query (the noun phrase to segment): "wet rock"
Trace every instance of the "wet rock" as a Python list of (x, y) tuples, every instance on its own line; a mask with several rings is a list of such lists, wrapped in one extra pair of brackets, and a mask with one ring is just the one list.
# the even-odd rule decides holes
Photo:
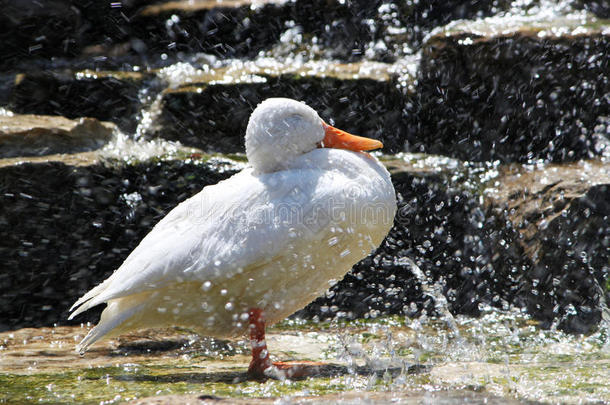
[[(74, 155), (58, 155), (27, 159), (0, 159), (0, 253), (3, 269), (0, 279), (0, 325), (1, 329), (65, 322), (68, 309), (77, 297), (112, 273), (153, 226), (175, 205), (201, 190), (203, 186), (217, 182), (233, 173), (236, 167), (226, 163), (203, 162), (198, 154), (189, 159), (190, 150), (185, 150), (186, 158), (164, 158), (157, 156), (126, 162), (105, 158), (103, 154), (92, 152)], [(98, 319), (95, 310), (87, 319)]]
[(607, 0), (575, 0), (575, 6), (579, 8), (584, 9), (591, 12), (600, 18), (610, 18), (610, 2)]
[[(0, 70), (25, 69), (29, 70), (35, 67), (50, 67), (57, 58), (73, 58), (81, 55), (85, 47), (92, 44), (112, 44), (125, 42), (129, 43), (129, 20), (137, 9), (139, 1), (126, 1), (115, 3), (123, 7), (111, 7), (111, 3), (103, 2), (82, 2), (67, 0), (55, 0), (44, 2), (29, 0), (16, 0), (5, 5), (0, 19), (3, 29), (0, 35), (0, 53), (4, 56), (0, 64)], [(107, 59), (105, 55), (100, 61)]]
[[(441, 157), (406, 155), (384, 161), (393, 176), (399, 207), (393, 228), (379, 250), (358, 264), (324, 296), (297, 313), (296, 317), (341, 318), (375, 317), (390, 314), (436, 314), (437, 298), (429, 293), (430, 287), (445, 295), (452, 313), (478, 315), (482, 304), (505, 308), (512, 304), (524, 307), (547, 326), (554, 321), (564, 330), (580, 332), (591, 330), (599, 321), (605, 280), (609, 278), (608, 182), (607, 164), (596, 162), (535, 168), (521, 167), (499, 168), (495, 165), (466, 163)], [(106, 159), (98, 153), (0, 160), (0, 179), (3, 209), (0, 214), (0, 249), (6, 270), (0, 277), (3, 328), (66, 322), (67, 310), (72, 302), (115, 270), (148, 231), (173, 207), (206, 186), (231, 175), (240, 165), (205, 163), (208, 155), (188, 151), (173, 158), (149, 157), (122, 163)], [(99, 312), (91, 311), (77, 319), (96, 321)], [(414, 274), (413, 263), (422, 270), (425, 280)]]
[[(585, 24), (568, 17), (545, 21), (494, 18), (471, 22), (454, 23), (440, 30), (427, 41), (416, 81), (413, 77), (417, 65), (407, 59), (377, 69), (375, 74), (366, 74), (367, 62), (347, 64), (320, 62), (318, 66), (277, 62), (253, 69), (247, 62), (234, 61), (223, 65), (216, 58), (201, 56), (191, 69), (200, 72), (179, 80), (172, 78), (160, 101), (161, 110), (147, 135), (158, 136), (213, 151), (230, 152), (243, 151), (243, 135), (249, 114), (257, 103), (269, 96), (287, 96), (307, 101), (327, 119), (337, 118), (336, 124), (349, 131), (385, 141), (387, 153), (403, 151), (434, 153), (475, 161), (493, 160), (526, 162), (538, 159), (568, 161), (608, 153), (608, 134), (596, 130), (610, 114), (610, 104), (606, 98), (608, 83), (608, 60), (601, 57), (609, 49), (608, 36), (603, 22), (591, 20)], [(157, 73), (95, 72), (44, 72), (19, 74), (9, 97), (8, 108), (20, 113), (58, 114), (70, 117), (89, 116), (115, 122), (124, 131), (135, 132), (139, 115), (163, 88), (164, 71), (174, 69), (179, 63)]]
[(278, 40), (288, 11), (283, 1), (274, 0), (256, 1), (230, 1), (226, 2), (206, 1), (193, 2), (189, 1), (165, 2), (144, 7), (133, 20), (132, 35), (142, 41), (148, 53), (180, 56), (180, 54), (202, 52), (222, 57), (253, 56)]
[(610, 300), (610, 292), (604, 287), (610, 276), (610, 172), (607, 162), (589, 161), (566, 165), (555, 165), (527, 170), (507, 168), (498, 180), (501, 185), (494, 194), (490, 203), (498, 218), (505, 217), (520, 235), (515, 241), (523, 251), (526, 267), (514, 278), (517, 286), (515, 301), (526, 307), (528, 311), (548, 327), (555, 323), (562, 329), (578, 333), (588, 333), (597, 325), (602, 315), (602, 309)]
[(608, 97), (610, 65), (607, 58), (601, 56), (610, 53), (610, 39), (607, 22), (591, 20), (583, 25), (582, 19), (563, 17), (547, 21), (540, 21), (533, 18), (525, 19), (493, 17), (476, 22), (452, 24), (432, 36), (425, 44), (418, 78), (417, 99), (406, 115), (411, 129), (408, 134), (409, 150), (442, 154), (472, 161), (497, 160), (504, 162), (525, 162), (538, 159), (554, 161), (571, 161), (600, 154), (595, 128), (601, 118), (610, 115), (610, 104)]
[(364, 56), (390, 61), (401, 55), (418, 49), (422, 39), (432, 28), (453, 20), (486, 16), (505, 8), (508, 1), (502, 0), (487, 1), (403, 2), (376, 2), (362, 1), (342, 2), (333, 0), (263, 1), (156, 1), (151, 3), (139, 0), (108, 3), (55, 0), (42, 3), (31, 0), (18, 0), (8, 4), (0, 17), (0, 23), (4, 28), (0, 35), (0, 54), (5, 56), (0, 62), (0, 70), (31, 70), (35, 67), (44, 69), (60, 65), (85, 68), (115, 69), (132, 65), (161, 66), (199, 52), (211, 53), (220, 57), (251, 57), (282, 42), (282, 34), (288, 30), (298, 30), (304, 37), (303, 47), (323, 47), (322, 56), (347, 60), (359, 60)]
[(0, 106), (7, 106), (9, 102), (9, 96), (12, 89), (14, 85), (15, 79), (15, 74), (9, 73), (8, 74), (4, 73), (0, 73)]
[[(431, 403), (531, 404), (526, 399), (538, 404), (548, 403), (579, 404), (584, 397), (604, 404), (610, 402), (607, 380), (608, 362), (603, 330), (589, 336), (567, 336), (555, 330), (544, 331), (532, 329), (532, 319), (518, 311), (488, 311), (480, 319), (456, 318), (459, 338), (446, 326), (432, 319), (411, 320), (399, 317), (339, 324), (287, 322), (268, 330), (267, 344), (278, 360), (305, 360), (326, 362), (323, 371), (305, 379), (254, 381), (248, 379), (246, 372), (250, 359), (249, 345), (245, 339), (216, 340), (207, 338), (199, 339), (182, 329), (143, 330), (100, 341), (84, 356), (77, 355), (73, 346), (91, 329), (90, 325), (29, 328), (0, 333), (2, 398), (5, 403), (17, 404), (38, 402), (97, 403), (109, 401), (139, 401), (146, 403), (217, 403), (318, 403), (329, 404), (382, 403), (412, 404)], [(558, 390), (558, 380), (564, 388)]]
[(284, 57), (288, 54), (325, 59), (335, 59), (354, 62), (364, 58), (389, 62), (418, 50), (424, 37), (434, 28), (455, 20), (488, 16), (507, 8), (510, 2), (506, 0), (482, 1), (452, 1), (416, 2), (388, 1), (384, 2), (360, 0), (347, 2), (332, 0), (266, 1), (235, 1), (218, 3), (211, 1), (190, 2), (186, 1), (164, 2), (143, 8), (133, 20), (133, 35), (145, 41), (150, 53), (164, 53), (180, 57), (180, 53), (206, 52), (221, 57), (251, 57), (263, 51), (274, 57)]
[(209, 151), (232, 152), (243, 152), (244, 136), (249, 116), (258, 103), (269, 97), (288, 97), (304, 101), (319, 112), (320, 116), (342, 129), (363, 136), (380, 139), (384, 142), (385, 150), (393, 152), (402, 151), (403, 127), (400, 121), (400, 107), (405, 96), (395, 79), (397, 75), (390, 76), (387, 72), (362, 77), (357, 73), (351, 73), (354, 66), (344, 65), (335, 72), (319, 74), (308, 72), (306, 68), (272, 74), (264, 73), (265, 68), (255, 74), (238, 73), (243, 77), (227, 79), (220, 71), (205, 78), (194, 77), (190, 83), (163, 92), (161, 111), (155, 123), (156, 130), (150, 135), (172, 140)]
[(77, 120), (70, 120), (63, 117), (53, 116), (27, 115), (0, 115), (0, 157), (10, 157), (44, 155), (60, 153), (72, 153), (98, 149), (107, 143), (111, 138), (116, 129), (114, 124), (99, 121), (93, 118), (81, 118)]
[(255, 2), (241, 1), (217, 3), (205, 1), (199, 2), (166, 2), (144, 8), (134, 20), (134, 29), (143, 31), (142, 35), (134, 34), (148, 43), (148, 48), (172, 54), (183, 52), (207, 52), (221, 57), (252, 56), (264, 50), (273, 56), (286, 56), (280, 49), (290, 41), (293, 33), (300, 38), (288, 47), (292, 55), (298, 54), (310, 57), (356, 61), (366, 58), (383, 61), (393, 61), (404, 54), (411, 54), (418, 49), (424, 36), (433, 28), (454, 20), (486, 16), (508, 6), (508, 1), (500, 0), (490, 1), (400, 2), (388, 2), (317, 0), (297, 0), (292, 2), (271, 1)]
[[(369, 24), (370, 32), (360, 40), (361, 46), (357, 50), (367, 57), (385, 61), (394, 61), (398, 58), (417, 52), (423, 45), (426, 37), (434, 28), (443, 26), (455, 20), (468, 20), (490, 16), (507, 9), (511, 1), (503, 0), (480, 1), (476, 0), (459, 1), (451, 0), (449, 1), (404, 1), (374, 2), (373, 11), (366, 16), (371, 20), (361, 20), (361, 23)], [(358, 10), (357, 14), (361, 15), (362, 5), (352, 1), (353, 9)], [(360, 2), (371, 6), (371, 2)]]
[[(446, 296), (451, 312), (458, 314), (478, 315), (482, 304), (504, 307), (511, 294), (512, 280), (498, 277), (497, 265), (500, 261), (495, 259), (492, 241), (498, 237), (499, 229), (488, 225), (495, 219), (487, 215), (481, 194), (489, 171), (493, 171), (493, 167), (479, 167), (448, 158), (410, 155), (405, 155), (404, 159), (392, 159), (386, 162), (397, 193), (398, 209), (393, 228), (377, 251), (356, 265), (325, 297), (321, 297), (297, 315), (330, 318), (338, 316), (347, 318), (374, 317), (390, 314), (404, 314), (415, 317), (423, 313), (436, 314), (436, 299), (426, 292), (422, 281)], [(420, 280), (413, 272), (411, 260), (422, 270), (428, 280)]]
[(165, 1), (146, 2), (137, 0), (112, 3), (85, 3), (69, 0), (55, 0), (44, 4), (29, 0), (19, 0), (5, 9), (0, 21), (5, 28), (0, 36), (0, 53), (7, 56), (0, 63), (0, 70), (43, 68), (72, 65), (87, 68), (115, 69), (132, 65), (164, 65), (198, 52), (211, 53), (222, 57), (251, 56), (278, 39), (288, 10), (282, 1)]
[(249, 115), (257, 104), (268, 97), (290, 97), (305, 101), (327, 119), (344, 129), (360, 135), (383, 139), (387, 152), (403, 151), (404, 126), (400, 120), (402, 104), (411, 97), (409, 87), (412, 83), (413, 64), (388, 64), (369, 62), (346, 64), (327, 62), (316, 62), (294, 65), (264, 59), (260, 62), (233, 63), (215, 68), (213, 58), (196, 70), (191, 64), (179, 64), (153, 73), (88, 71), (43, 72), (18, 74), (9, 95), (8, 108), (14, 112), (26, 114), (56, 114), (72, 118), (86, 116), (115, 122), (122, 131), (134, 132), (145, 111), (151, 111), (152, 125), (141, 133), (150, 137), (159, 137), (211, 151), (230, 153), (243, 151), (243, 138)]
[(23, 114), (37, 114), (60, 115), (70, 118), (91, 117), (101, 120), (115, 122), (123, 131), (134, 131), (137, 125), (136, 115), (143, 100), (140, 100), (139, 93), (142, 88), (152, 86), (152, 76), (135, 72), (102, 72), (82, 71), (78, 72), (68, 71), (61, 72), (53, 71), (42, 71), (17, 75), (9, 97), (8, 108), (12, 111)]
[[(531, 162), (540, 159), (563, 162), (607, 154), (608, 149), (608, 23), (580, 13), (546, 20), (527, 14), (454, 22), (502, 13), (517, 2), (508, 1), (384, 2), (306, 0), (289, 2), (263, 1), (254, 6), (248, 1), (128, 1), (104, 3), (55, 0), (46, 3), (18, 0), (5, 7), (0, 22), (6, 29), (0, 33), (0, 104), (18, 113), (50, 114), (72, 118), (89, 117), (111, 121), (128, 133), (152, 116), (152, 125), (139, 127), (137, 135), (174, 140), (209, 151), (240, 152), (249, 112), (264, 98), (280, 95), (304, 100), (334, 125), (354, 133), (384, 140), (386, 152), (414, 151), (437, 153), (469, 161)], [(562, 178), (546, 191), (543, 177), (553, 177), (542, 167), (537, 178), (530, 167), (515, 169), (533, 185), (511, 185), (510, 169), (499, 170), (496, 164), (437, 160), (421, 166), (400, 157), (387, 165), (392, 169), (400, 207), (395, 226), (381, 248), (351, 271), (342, 282), (300, 314), (321, 317), (374, 317), (382, 314), (434, 312), (435, 303), (414, 274), (410, 259), (423, 270), (432, 287), (446, 294), (452, 312), (477, 315), (481, 304), (503, 307), (513, 302), (528, 309), (548, 326), (554, 322), (566, 330), (586, 332), (598, 321), (604, 280), (608, 280), (607, 181), (582, 183), (573, 176), (603, 178), (602, 168), (594, 174), (562, 165)], [(168, 159), (153, 156), (116, 163), (95, 152), (26, 158), (22, 155), (84, 150), (98, 147), (55, 134), (57, 141), (4, 154), (15, 158), (0, 160), (0, 256), (6, 259), (6, 272), (0, 273), (2, 328), (62, 322), (72, 301), (115, 269), (157, 220), (183, 199), (229, 174), (197, 159), (204, 152)], [(177, 60), (188, 60), (196, 74), (176, 80), (167, 72), (131, 73), (135, 65), (165, 67)], [(266, 55), (289, 61), (282, 68), (264, 66), (253, 69), (240, 58)], [(417, 82), (401, 65), (424, 44)], [(307, 66), (303, 61), (318, 58), (350, 61), (381, 60), (395, 65), (373, 65), (322, 61)], [(604, 16), (606, 3), (574, 1), (573, 8), (583, 8)], [(495, 175), (500, 189), (511, 190), (511, 194), (496, 196), (485, 191)], [(541, 6), (538, 0), (521, 6), (529, 11)], [(84, 67), (117, 69), (113, 71), (79, 71)], [(243, 70), (230, 72), (229, 64)], [(86, 319), (97, 320), (94, 311)]]
[(554, 324), (567, 332), (588, 333), (597, 326), (610, 295), (605, 286), (610, 276), (610, 239), (608, 195), (609, 172), (607, 163), (594, 161), (534, 169), (517, 165), (497, 171), (494, 167), (480, 167), (447, 160), (428, 165), (388, 162), (398, 199), (398, 209), (393, 229), (377, 251), (359, 263), (325, 295), (298, 313), (296, 317), (345, 318), (375, 317), (391, 314), (418, 315), (422, 313), (436, 313), (436, 298), (429, 295), (413, 271), (411, 260), (427, 275), (425, 282), (445, 295), (452, 313), (478, 316), (482, 304), (505, 309), (509, 305), (523, 307), (546, 328)]
[[(0, 304), (6, 328), (66, 322), (66, 311), (75, 300), (117, 268), (153, 225), (176, 205), (206, 186), (232, 174), (234, 169), (202, 163), (192, 159), (160, 160), (154, 157), (127, 164), (108, 161), (92, 153), (72, 155), (0, 161), (0, 182), (4, 205), (0, 217), (0, 252), (5, 258), (5, 271), (0, 278), (2, 290)], [(420, 158), (413, 164), (400, 164), (392, 169), (401, 207), (395, 228), (377, 254), (357, 265), (349, 276), (328, 295), (326, 307), (321, 299), (302, 313), (311, 316), (328, 317), (336, 315), (336, 307), (350, 317), (384, 313), (407, 313), (413, 316), (426, 308), (433, 312), (434, 301), (422, 292), (420, 282), (401, 258), (412, 257), (435, 280), (442, 278), (454, 292), (451, 302), (457, 313), (476, 313), (479, 300), (489, 287), (488, 274), (482, 271), (476, 276), (460, 270), (472, 261), (464, 229), (473, 229), (464, 219), (479, 199), (467, 190), (448, 190), (457, 162)], [(91, 311), (77, 319), (97, 321), (98, 312)], [(443, 227), (443, 233), (434, 233)]]

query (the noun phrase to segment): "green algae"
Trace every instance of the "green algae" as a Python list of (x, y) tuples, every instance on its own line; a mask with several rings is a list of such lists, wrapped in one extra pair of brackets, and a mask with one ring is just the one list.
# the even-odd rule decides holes
[[(101, 403), (112, 403), (150, 396), (173, 394), (199, 394), (226, 397), (277, 397), (289, 395), (321, 395), (343, 391), (350, 389), (339, 380), (330, 377), (291, 381), (269, 380), (265, 382), (246, 381), (244, 369), (212, 376), (195, 369), (178, 373), (169, 373), (156, 367), (133, 366), (130, 370), (126, 367), (105, 367), (97, 369), (88, 369), (62, 373), (45, 373), (29, 375), (0, 374), (0, 386), (5, 387), (0, 398), (0, 403)], [(226, 381), (215, 381), (218, 377)]]
[[(163, 394), (186, 394), (200, 391), (202, 383), (195, 374), (171, 374), (167, 375), (155, 373), (151, 368), (139, 367), (130, 372), (121, 367), (116, 367), (55, 374), (15, 375), (8, 374), (0, 376), (0, 383), (5, 389), (3, 400), (8, 403), (26, 403), (30, 402), (45, 403), (69, 402), (80, 403), (98, 403), (102, 401), (107, 403)], [(217, 383), (221, 388), (216, 391), (228, 391), (222, 388), (227, 384)]]

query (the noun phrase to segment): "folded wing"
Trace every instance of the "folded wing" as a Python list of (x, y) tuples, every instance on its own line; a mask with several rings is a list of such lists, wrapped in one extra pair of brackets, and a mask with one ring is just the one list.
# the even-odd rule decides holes
[[(71, 319), (92, 307), (110, 300), (165, 287), (173, 283), (213, 280), (218, 281), (226, 280), (253, 267), (258, 267), (285, 251), (295, 226), (302, 226), (307, 220), (318, 201), (326, 200), (328, 193), (338, 192), (331, 187), (320, 185), (329, 182), (322, 179), (324, 172), (316, 169), (308, 169), (299, 171), (298, 183), (291, 171), (279, 172), (263, 176), (253, 176), (250, 170), (246, 170), (216, 185), (206, 187), (198, 194), (177, 206), (153, 228), (113, 275), (79, 299), (72, 307)], [(310, 228), (315, 233), (315, 226)]]

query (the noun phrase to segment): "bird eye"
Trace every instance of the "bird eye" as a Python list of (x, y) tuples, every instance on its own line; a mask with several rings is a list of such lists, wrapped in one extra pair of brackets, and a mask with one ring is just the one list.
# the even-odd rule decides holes
[(290, 127), (294, 127), (298, 125), (303, 122), (304, 118), (302, 115), (298, 114), (290, 114), (285, 120), (286, 125)]

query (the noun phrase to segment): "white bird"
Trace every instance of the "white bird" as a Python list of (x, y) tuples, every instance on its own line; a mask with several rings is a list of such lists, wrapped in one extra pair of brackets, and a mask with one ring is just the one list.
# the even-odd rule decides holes
[(272, 368), (264, 340), (265, 322), (272, 324), (302, 308), (343, 277), (351, 267), (378, 246), (391, 228), (396, 210), (395, 192), (388, 172), (376, 158), (362, 151), (383, 147), (381, 142), (348, 134), (325, 123), (312, 108), (301, 102), (284, 98), (270, 98), (259, 104), (250, 117), (245, 136), (246, 153), (251, 167), (215, 185), (207, 186), (199, 193), (178, 205), (157, 224), (110, 277), (84, 295), (72, 306), (70, 319), (99, 304), (107, 303), (99, 322), (76, 347), (83, 354), (95, 341), (136, 329), (180, 325), (189, 328), (202, 335), (222, 338), (250, 332), (253, 358), (249, 370), (250, 375), (262, 376)]

